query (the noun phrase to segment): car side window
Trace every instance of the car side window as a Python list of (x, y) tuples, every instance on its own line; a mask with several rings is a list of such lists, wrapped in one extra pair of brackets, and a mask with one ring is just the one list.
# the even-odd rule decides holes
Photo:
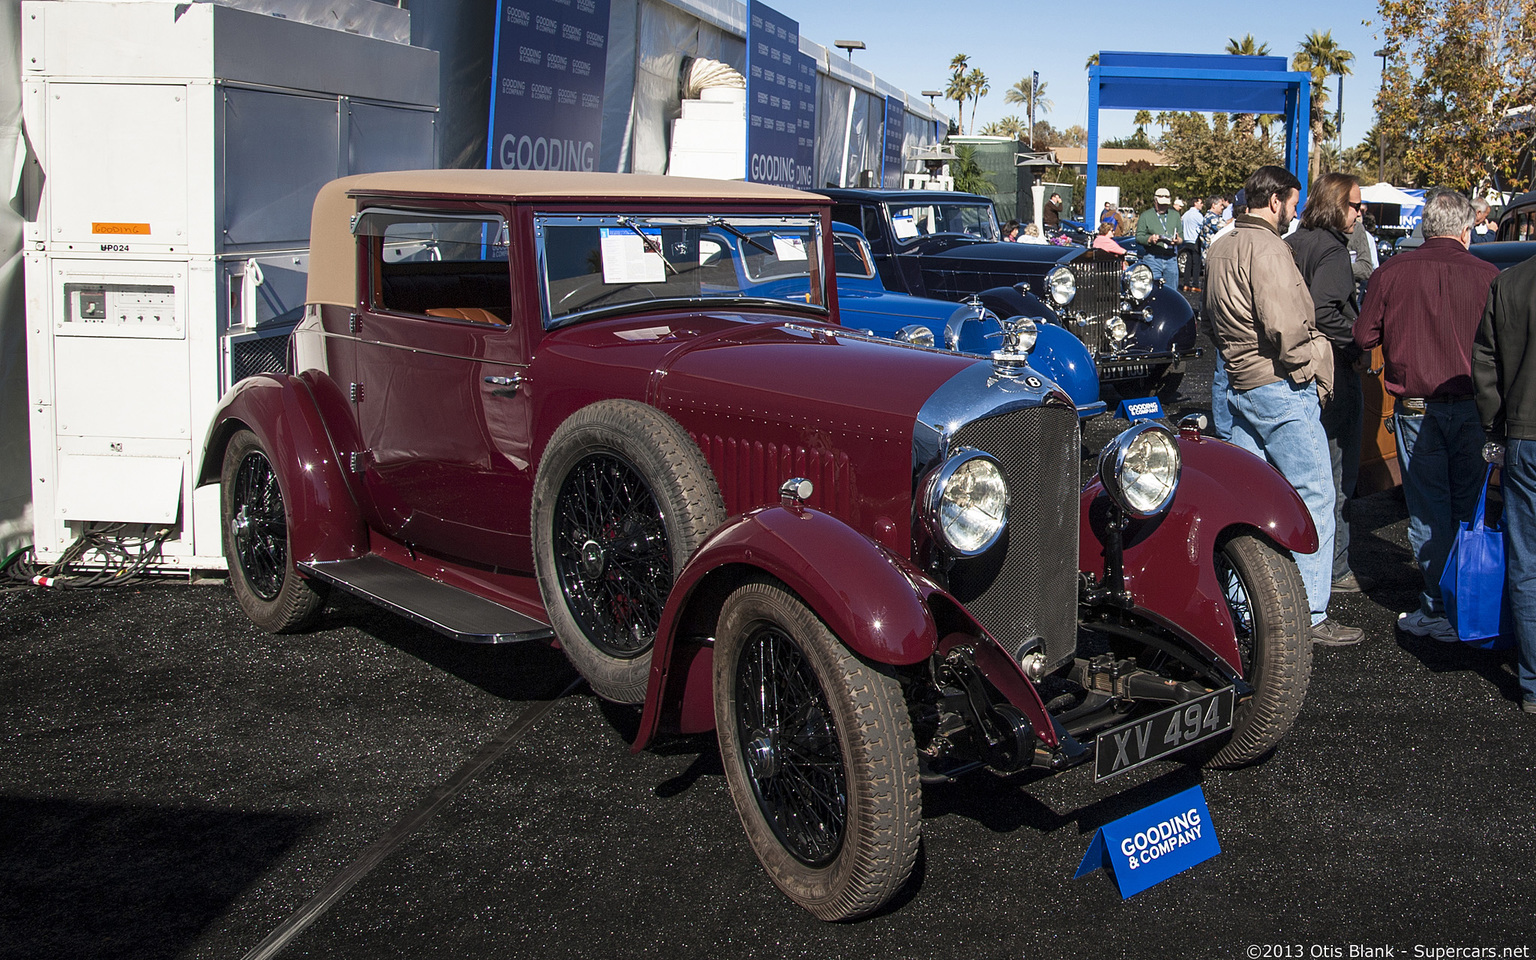
[(354, 229), (360, 241), (369, 243), (371, 272), (371, 307), (377, 310), (488, 324), (507, 324), (510, 319), (510, 277), (508, 267), (508, 229), (501, 217), (371, 209), (360, 214)]
[(834, 243), (836, 273), (841, 276), (864, 278), (873, 277), (875, 272), (872, 258), (866, 245), (858, 238), (844, 234), (836, 234), (833, 239)]

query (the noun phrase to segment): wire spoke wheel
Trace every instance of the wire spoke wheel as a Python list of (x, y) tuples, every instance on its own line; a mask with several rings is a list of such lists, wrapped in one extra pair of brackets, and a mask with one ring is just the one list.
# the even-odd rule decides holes
[(536, 473), (530, 520), (537, 580), (545, 609), (566, 656), (600, 696), (619, 703), (643, 703), (650, 671), (650, 657), (673, 584), (684, 563), (725, 519), (724, 506), (710, 469), (697, 445), (681, 427), (656, 408), (633, 401), (599, 401), (570, 416), (552, 435)]
[(1214, 741), (1204, 754), (1213, 767), (1238, 767), (1261, 760), (1276, 747), (1299, 715), (1309, 685), (1312, 655), (1309, 633), (1310, 617), (1306, 594), (1294, 561), (1257, 536), (1240, 535), (1226, 542), (1214, 556), (1215, 573), (1233, 623), (1241, 670), (1254, 693), (1236, 705), (1231, 735)]
[(738, 586), (722, 604), (712, 661), (717, 735), (727, 782), (748, 839), (770, 878), (789, 897), (822, 920), (841, 920), (866, 915), (887, 904), (909, 877), (920, 845), (921, 807), (916, 754), (909, 717), (899, 682), (882, 667), (864, 662), (844, 646), (814, 612), (776, 580), (753, 580)]
[(223, 455), (220, 492), (223, 546), (229, 565), (229, 583), (245, 614), (260, 628), (272, 633), (295, 632), (313, 625), (322, 610), (326, 594), (324, 587), (300, 577), (294, 567), (290, 540), (290, 510), (271, 458), (253, 432), (241, 429), (231, 437)]
[(229, 534), (234, 550), (233, 559), (239, 563), (253, 594), (269, 602), (277, 597), (287, 565), (287, 528), (284, 502), (270, 463), (261, 450), (250, 450), (240, 462), (235, 478), (234, 511), (229, 523)]
[(671, 552), (662, 512), (651, 489), (633, 465), (617, 454), (603, 453), (586, 457), (568, 474), (555, 504), (555, 526), (552, 533), (561, 590), (573, 616), (588, 638), (611, 657), (632, 658), (650, 649), (673, 578)]
[(737, 669), (737, 729), (756, 800), (780, 842), (799, 861), (813, 868), (829, 864), (841, 847), (848, 816), (847, 777), (827, 699), (805, 659), (788, 635), (774, 624), (761, 624), (747, 642)]

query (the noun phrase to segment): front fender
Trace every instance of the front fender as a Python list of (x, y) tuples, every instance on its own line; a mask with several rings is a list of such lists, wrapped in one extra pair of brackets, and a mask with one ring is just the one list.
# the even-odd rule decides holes
[(225, 395), (214, 414), (204, 447), (203, 468), (197, 485), (219, 482), (225, 448), (233, 434), (244, 427), (258, 437), (276, 472), (289, 516), (288, 530), (290, 557), (296, 562), (341, 559), (362, 555), (367, 549), (366, 526), (309, 389), (300, 378), (285, 375), (263, 374), (243, 379)]
[[(1179, 446), (1183, 464), (1175, 501), (1163, 515), (1147, 520), (1131, 520), (1124, 534), (1124, 581), (1139, 610), (1190, 640), (1206, 653), (1220, 658), (1240, 676), (1243, 672), (1234, 629), (1214, 567), (1215, 549), (1227, 534), (1248, 528), (1293, 553), (1314, 553), (1319, 543), (1309, 511), (1289, 483), (1268, 463), (1246, 451), (1220, 440), (1180, 435)], [(1098, 478), (1082, 492), (1079, 570), (1104, 578), (1106, 571), (1105, 544), (1110, 502)]]
[[(754, 573), (775, 576), (806, 603), (850, 650), (877, 664), (905, 665), (921, 662), (933, 654), (938, 644), (937, 626), (919, 583), (920, 575), (894, 554), (836, 518), (809, 508), (768, 507), (733, 518), (708, 538), (683, 568), (668, 598), (658, 625), (641, 726), (633, 749), (642, 750), (658, 728), (663, 711), (681, 710), (685, 732), (696, 732), (710, 721), (703, 708), (711, 699), (705, 649), (685, 650), (679, 639), (712, 629), (721, 603), (732, 587)], [(668, 682), (675, 666), (682, 679)]]
[(1134, 326), (1136, 348), (1141, 351), (1184, 353), (1194, 348), (1198, 326), (1193, 308), (1180, 292), (1163, 286), (1155, 291), (1147, 302), (1153, 313), (1151, 320), (1144, 320)]

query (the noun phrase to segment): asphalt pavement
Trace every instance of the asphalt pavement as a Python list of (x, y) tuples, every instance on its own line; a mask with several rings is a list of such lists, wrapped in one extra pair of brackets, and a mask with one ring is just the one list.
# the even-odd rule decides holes
[[(1167, 761), (1096, 786), (1086, 768), (1056, 776), (979, 774), (924, 792), (924, 850), (914, 879), (890, 910), (856, 924), (817, 922), (778, 893), (752, 856), (727, 792), (712, 736), (672, 738), (636, 756), (627, 747), (638, 716), (577, 688), (562, 655), (543, 646), (463, 646), (345, 597), (331, 604), (320, 629), (301, 636), (267, 636), (248, 624), (224, 583), (169, 583), (115, 590), (0, 589), (0, 958), (623, 958), (1362, 957), (1530, 956), (1535, 948), (1536, 812), (1531, 798), (1536, 717), (1521, 714), (1508, 656), (1394, 634), (1393, 621), (1418, 592), (1401, 499), (1388, 492), (1361, 500), (1354, 524), (1358, 570), (1380, 580), (1368, 595), (1336, 597), (1331, 615), (1366, 629), (1361, 646), (1317, 649), (1309, 698), (1288, 738), (1267, 762), (1239, 771), (1206, 771)], [(1097, 827), (1196, 784), (1204, 790), (1221, 853), (1125, 901), (1105, 872), (1072, 879)], [(1208, 407), (1209, 353), (1188, 375), (1174, 414)], [(1102, 416), (1086, 434), (1093, 450), (1123, 425)]]

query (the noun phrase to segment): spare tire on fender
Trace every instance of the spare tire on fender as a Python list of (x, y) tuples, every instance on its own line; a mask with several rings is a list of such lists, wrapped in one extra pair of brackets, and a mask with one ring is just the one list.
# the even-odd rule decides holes
[(715, 479), (701, 451), (679, 424), (655, 408), (632, 400), (607, 400), (590, 405), (569, 417), (552, 435), (536, 474), (532, 503), (532, 533), (537, 580), (550, 622), (569, 660), (601, 697), (633, 705), (644, 701), (656, 628), (678, 572), (704, 539), (724, 522), (725, 510)]

